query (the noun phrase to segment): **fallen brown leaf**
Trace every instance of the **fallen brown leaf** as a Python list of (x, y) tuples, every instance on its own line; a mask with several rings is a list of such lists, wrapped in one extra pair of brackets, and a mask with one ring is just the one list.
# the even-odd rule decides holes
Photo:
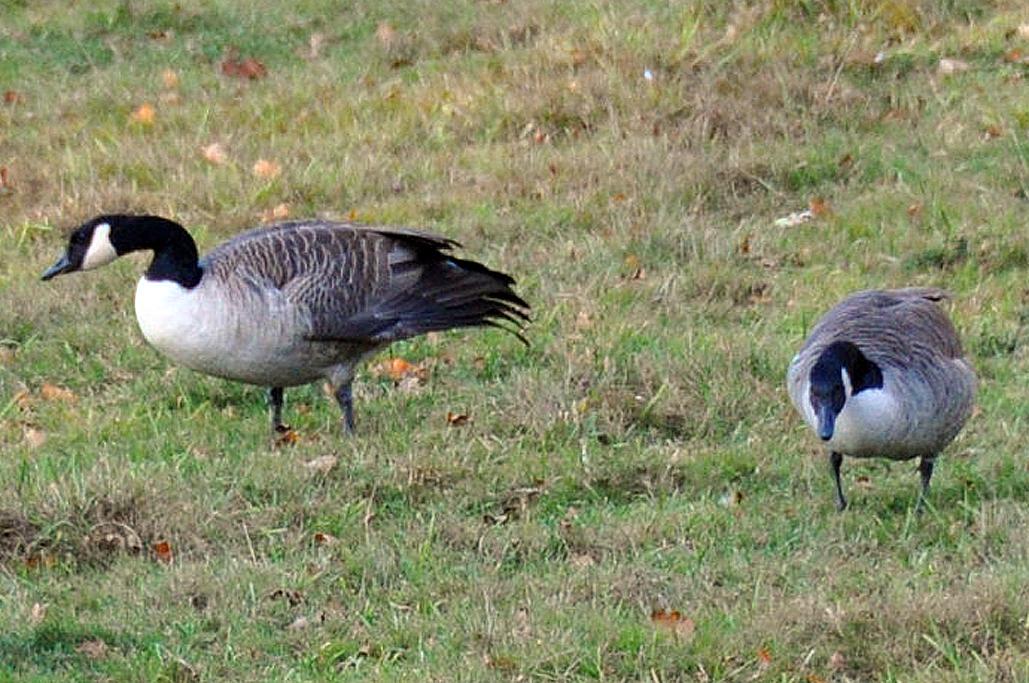
[(305, 463), (305, 467), (314, 472), (322, 474), (327, 474), (337, 465), (339, 458), (333, 455), (325, 455), (313, 459)]
[(215, 142), (205, 146), (202, 150), (202, 154), (209, 163), (216, 165), (222, 165), (226, 163), (228, 159), (227, 154), (222, 144), (217, 142)]
[(19, 102), (23, 99), (21, 95), (17, 91), (13, 90), (5, 90), (3, 97), (5, 104), (14, 104)]
[(47, 438), (46, 433), (39, 429), (32, 427), (24, 427), (24, 437), (26, 442), (30, 448), (36, 449), (42, 446), (46, 442)]
[(267, 69), (263, 63), (253, 58), (249, 57), (241, 60), (231, 56), (224, 59), (221, 63), (220, 67), (223, 74), (227, 76), (247, 80), (255, 80), (263, 78), (267, 76)]
[(763, 647), (758, 650), (757, 655), (759, 666), (762, 669), (766, 669), (772, 664), (772, 655), (770, 649), (766, 647)]
[(167, 89), (173, 89), (177, 87), (179, 83), (179, 77), (176, 71), (172, 69), (164, 69), (161, 74), (161, 79), (163, 86)]
[(750, 235), (745, 235), (738, 243), (737, 248), (737, 252), (742, 255), (746, 255), (750, 254), (751, 248), (750, 239)]
[(103, 658), (107, 655), (108, 647), (104, 640), (95, 639), (85, 641), (79, 644), (75, 649), (76, 652), (83, 655), (92, 660), (98, 660)]
[(584, 310), (580, 310), (577, 314), (575, 324), (575, 328), (578, 330), (585, 330), (592, 326), (592, 319), (589, 313)]
[(316, 545), (330, 545), (334, 544), (338, 540), (333, 535), (323, 532), (316, 532), (314, 535), (314, 541)]
[(288, 204), (284, 203), (280, 203), (275, 206), (262, 212), (261, 219), (264, 222), (268, 222), (282, 220), (288, 218), (290, 214), (290, 209)]
[(809, 210), (814, 217), (824, 217), (832, 213), (831, 207), (827, 200), (821, 197), (814, 197), (809, 200)]
[(163, 540), (154, 543), (153, 548), (156, 558), (161, 562), (165, 564), (169, 564), (173, 562), (173, 554), (170, 542)]
[(650, 617), (652, 624), (656, 627), (667, 631), (673, 633), (676, 637), (688, 640), (693, 637), (695, 630), (695, 623), (691, 618), (684, 616), (677, 610), (670, 610), (659, 609), (652, 612)]
[(263, 179), (271, 179), (277, 177), (281, 172), (281, 166), (276, 162), (265, 159), (259, 159), (254, 165), (252, 169), (254, 175)]
[(49, 383), (44, 383), (39, 390), (40, 397), (47, 401), (54, 401), (73, 402), (77, 400), (76, 395), (69, 389)]
[(596, 562), (592, 556), (586, 553), (572, 555), (569, 559), (569, 561), (572, 566), (580, 569), (588, 568), (596, 564)]
[(276, 437), (274, 444), (277, 447), (292, 446), (300, 442), (301, 438), (298, 432), (292, 428), (286, 425), (279, 425), (275, 427)]
[(466, 425), (472, 420), (468, 414), (456, 413), (448, 411), (446, 417), (448, 425), (452, 427), (458, 427)]
[(382, 46), (387, 48), (391, 47), (396, 39), (396, 30), (387, 22), (383, 21), (378, 24), (376, 29), (375, 36)]
[(130, 115), (130, 120), (135, 123), (146, 126), (153, 125), (156, 119), (156, 110), (151, 103), (143, 103), (136, 108)]

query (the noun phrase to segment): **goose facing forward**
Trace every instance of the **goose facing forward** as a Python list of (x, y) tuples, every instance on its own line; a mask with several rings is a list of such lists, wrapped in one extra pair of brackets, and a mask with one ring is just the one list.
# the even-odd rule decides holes
[(851, 295), (826, 313), (816, 324), (787, 371), (787, 387), (794, 406), (829, 449), (829, 460), (835, 481), (837, 508), (842, 511), (846, 506), (839, 473), (843, 455), (907, 460), (918, 456), (922, 487), (918, 505), (921, 510), (927, 496), (936, 455), (958, 434), (971, 413), (976, 391), (975, 373), (963, 354), (961, 345), (952, 323), (937, 303), (948, 296), (943, 291), (926, 287), (881, 291), (864, 291)]
[(221, 244), (200, 260), (193, 237), (179, 224), (166, 218), (146, 215), (101, 215), (72, 231), (65, 254), (42, 275), (42, 279), (103, 266), (120, 256), (137, 251), (153, 251), (153, 259), (136, 287), (135, 312), (144, 339), (174, 362), (203, 373), (269, 388), (273, 429), (282, 430), (283, 388), (324, 379), (329, 382), (342, 411), (344, 430), (354, 432), (351, 384), (359, 363), (391, 342), (432, 331), (478, 326), (503, 327), (519, 337), (529, 306), (512, 290), (513, 278), (476, 262), (454, 258), (445, 252), (458, 245), (454, 240), (411, 229), (369, 227), (319, 220), (289, 222), (247, 231)]

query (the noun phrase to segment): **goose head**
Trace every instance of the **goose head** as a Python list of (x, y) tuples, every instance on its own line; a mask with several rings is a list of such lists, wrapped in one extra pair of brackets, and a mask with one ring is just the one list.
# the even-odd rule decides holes
[(58, 275), (97, 268), (109, 263), (122, 254), (119, 250), (117, 244), (122, 222), (114, 216), (98, 216), (75, 229), (70, 235), (65, 253), (49, 268), (42, 275), (42, 280), (49, 280)]
[(112, 214), (97, 216), (87, 221), (71, 232), (65, 253), (41, 275), (43, 281), (49, 280), (59, 275), (98, 268), (132, 251), (149, 250), (154, 252), (154, 258), (145, 276), (152, 280), (165, 279), (174, 280), (186, 287), (195, 287), (201, 276), (195, 243), (182, 226), (168, 219), (157, 216)]
[(850, 397), (864, 389), (883, 388), (883, 378), (881, 369), (863, 353), (857, 345), (848, 341), (837, 341), (824, 348), (811, 369), (809, 379), (809, 400), (817, 421), (816, 431), (821, 440), (830, 441), (834, 434), (836, 420)]

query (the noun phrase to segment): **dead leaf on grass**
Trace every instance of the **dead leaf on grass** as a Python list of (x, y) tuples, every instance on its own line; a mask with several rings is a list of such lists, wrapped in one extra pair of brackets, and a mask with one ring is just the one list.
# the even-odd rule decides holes
[(622, 278), (632, 281), (642, 280), (646, 278), (646, 272), (638, 256), (634, 254), (628, 254), (624, 260), (624, 266), (625, 272)]
[(300, 442), (301, 438), (298, 432), (292, 428), (286, 425), (279, 425), (275, 427), (276, 436), (274, 446), (279, 447), (292, 446)]
[(650, 616), (652, 624), (658, 628), (674, 634), (678, 638), (688, 640), (692, 638), (695, 632), (695, 624), (693, 620), (687, 616), (683, 616), (678, 610), (670, 610), (658, 609), (652, 611)]
[(339, 458), (334, 455), (325, 455), (313, 459), (305, 463), (305, 467), (310, 471), (326, 475), (338, 464)]
[(383, 21), (378, 24), (375, 35), (380, 44), (384, 47), (388, 48), (392, 46), (395, 41), (397, 36), (396, 31), (388, 22)]
[(136, 108), (130, 115), (131, 122), (145, 126), (149, 126), (153, 125), (156, 119), (156, 110), (152, 104), (148, 103), (143, 103)]
[(263, 78), (267, 76), (267, 69), (263, 63), (251, 57), (240, 59), (235, 56), (231, 56), (224, 58), (220, 65), (221, 72), (225, 75), (231, 77), (246, 80), (255, 80)]
[(832, 213), (831, 205), (823, 197), (814, 197), (809, 200), (809, 210), (814, 217), (824, 217)]
[(43, 445), (47, 440), (47, 436), (45, 432), (34, 427), (24, 427), (24, 438), (29, 447), (33, 449), (37, 449)]
[(264, 179), (272, 179), (280, 175), (282, 170), (280, 165), (273, 161), (265, 159), (259, 159), (254, 165), (252, 169), (253, 174), (259, 178)]
[(760, 670), (764, 670), (770, 667), (772, 663), (772, 654), (769, 648), (763, 647), (758, 650), (757, 655), (758, 662)]
[(448, 425), (452, 427), (459, 427), (467, 425), (471, 421), (471, 417), (467, 414), (448, 411), (446, 417)]
[(313, 537), (316, 545), (331, 545), (337, 542), (337, 538), (330, 534), (323, 532), (316, 532)]
[(106, 657), (108, 650), (107, 644), (103, 640), (95, 639), (85, 641), (79, 644), (75, 649), (76, 652), (83, 655), (92, 660), (98, 660)]
[(289, 217), (290, 213), (289, 205), (285, 203), (281, 203), (273, 207), (262, 212), (261, 219), (263, 222), (267, 222), (283, 220)]
[(424, 369), (418, 364), (412, 363), (401, 357), (396, 357), (385, 359), (374, 365), (371, 369), (373, 376), (380, 377), (385, 376), (395, 382), (398, 382), (409, 376), (419, 376), (424, 374)]
[(992, 124), (985, 127), (984, 132), (984, 137), (986, 140), (990, 140), (1002, 137), (1003, 133), (1003, 129), (999, 126), (994, 124)]
[(579, 569), (584, 569), (595, 565), (596, 561), (590, 554), (586, 553), (572, 555), (569, 560), (569, 561), (572, 566)]
[(162, 540), (153, 544), (153, 548), (156, 558), (161, 562), (165, 564), (171, 564), (173, 561), (173, 553), (171, 544), (168, 541)]
[(223, 165), (229, 160), (224, 146), (218, 142), (214, 142), (202, 148), (202, 155), (208, 162), (214, 165)]
[(300, 591), (292, 589), (284, 589), (280, 588), (275, 590), (268, 594), (267, 599), (271, 600), (284, 599), (288, 602), (291, 607), (296, 607), (305, 601), (305, 597)]
[(170, 69), (164, 69), (161, 74), (161, 81), (164, 87), (169, 90), (177, 88), (179, 81), (179, 77), (176, 71)]
[(44, 383), (41, 387), (39, 393), (44, 400), (53, 402), (57, 401), (68, 402), (75, 402), (77, 397), (71, 390), (51, 383)]
[(22, 101), (23, 98), (21, 94), (14, 90), (5, 90), (3, 97), (5, 104), (14, 104)]

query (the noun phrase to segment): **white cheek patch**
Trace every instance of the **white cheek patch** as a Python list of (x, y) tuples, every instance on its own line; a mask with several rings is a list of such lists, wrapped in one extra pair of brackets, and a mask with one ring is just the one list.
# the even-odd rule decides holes
[(849, 373), (846, 368), (841, 368), (842, 381), (844, 385), (845, 391), (845, 396), (848, 400), (853, 394), (853, 387)]
[(109, 238), (111, 226), (107, 223), (101, 223), (95, 227), (90, 243), (82, 262), (81, 269), (86, 270), (94, 269), (107, 264), (116, 259), (118, 255)]

